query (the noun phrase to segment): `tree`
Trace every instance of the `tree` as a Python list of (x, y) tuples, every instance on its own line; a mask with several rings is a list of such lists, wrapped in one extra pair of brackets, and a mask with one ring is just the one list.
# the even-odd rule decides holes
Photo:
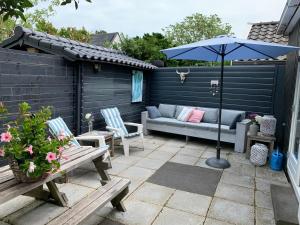
[(144, 37), (139, 37), (137, 36), (133, 38), (128, 38), (130, 37), (123, 35), (125, 34), (121, 34), (121, 41), (119, 44), (112, 46), (124, 52), (128, 55), (135, 58), (145, 61), (149, 62), (153, 60), (161, 60), (165, 61), (165, 56), (159, 51), (162, 49), (167, 48), (171, 46), (171, 42), (167, 39), (160, 33), (153, 33), (151, 34), (147, 33), (142, 36)]
[(205, 16), (204, 14), (196, 13), (191, 16), (184, 17), (184, 20), (173, 25), (170, 25), (163, 30), (166, 36), (175, 46), (179, 45), (186, 44), (206, 39), (212, 38), (218, 35), (233, 35), (232, 28), (228, 23), (223, 23), (220, 17), (216, 15)]
[[(10, 18), (16, 18), (16, 19), (20, 18), (25, 21), (26, 20), (25, 11), (35, 6), (36, 1), (38, 0), (1, 0), (0, 3), (0, 16), (1, 14), (3, 20), (5, 21), (9, 19)], [(76, 10), (77, 9), (79, 4), (79, 0), (52, 0), (52, 3), (58, 5), (65, 5), (69, 4), (73, 2), (75, 6)], [(91, 2), (91, 0), (90, 0), (86, 0), (84, 1)], [(40, 1), (44, 1), (46, 0), (42, 0)]]

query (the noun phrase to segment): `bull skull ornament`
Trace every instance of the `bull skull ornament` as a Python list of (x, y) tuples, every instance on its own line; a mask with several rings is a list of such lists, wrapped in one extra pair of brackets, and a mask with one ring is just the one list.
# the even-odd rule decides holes
[(180, 72), (177, 70), (176, 69), (176, 73), (180, 75), (180, 79), (182, 84), (183, 84), (187, 76), (190, 72), (190, 70), (189, 68), (187, 72)]

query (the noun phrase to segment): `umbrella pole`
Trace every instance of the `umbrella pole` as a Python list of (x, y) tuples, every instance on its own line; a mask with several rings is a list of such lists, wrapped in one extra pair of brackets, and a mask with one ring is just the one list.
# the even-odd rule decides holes
[(216, 149), (217, 149), (216, 153), (216, 157), (213, 157), (206, 160), (206, 164), (209, 166), (216, 168), (225, 169), (230, 167), (230, 163), (227, 160), (220, 157), (221, 149), (221, 145), (220, 141), (221, 137), (221, 117), (222, 113), (223, 95), (223, 85), (224, 67), (224, 59), (225, 55), (223, 52), (221, 55), (221, 71), (220, 86), (220, 90), (219, 107), (218, 126), (218, 134), (217, 145)]

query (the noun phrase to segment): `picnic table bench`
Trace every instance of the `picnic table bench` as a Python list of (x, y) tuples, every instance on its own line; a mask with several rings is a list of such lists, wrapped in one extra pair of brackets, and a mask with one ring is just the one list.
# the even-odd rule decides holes
[[(46, 179), (32, 183), (20, 183), (16, 181), (12, 172), (8, 166), (0, 167), (0, 205), (20, 195), (30, 196), (40, 200), (49, 201), (63, 207), (70, 207), (62, 215), (49, 222), (49, 224), (78, 224), (97, 209), (104, 206), (109, 200), (115, 208), (120, 211), (125, 211), (125, 208), (121, 200), (126, 196), (130, 182), (129, 180), (121, 178), (115, 178), (111, 179), (107, 172), (110, 167), (109, 163), (104, 161), (104, 154), (106, 150), (103, 150), (89, 146), (82, 146), (80, 147), (72, 147), (65, 150), (64, 154), (69, 159), (61, 161), (61, 167), (59, 172), (49, 175)], [(54, 180), (86, 163), (92, 162), (93, 162), (101, 178), (101, 183), (103, 186), (97, 189), (75, 205), (71, 207), (68, 206), (68, 201), (67, 197), (64, 193), (60, 192)], [(42, 189), (44, 184), (46, 184), (49, 190)]]

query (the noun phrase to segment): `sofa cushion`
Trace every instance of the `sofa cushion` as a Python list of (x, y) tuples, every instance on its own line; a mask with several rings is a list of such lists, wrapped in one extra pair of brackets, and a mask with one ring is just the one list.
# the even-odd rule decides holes
[(160, 104), (158, 110), (159, 108), (160, 113), (162, 117), (170, 118), (174, 118), (176, 107), (176, 105), (164, 104)]
[(243, 113), (242, 111), (230, 110), (223, 109), (222, 112), (221, 119), (221, 123), (222, 125), (226, 125), (230, 127), (230, 129), (235, 129), (236, 127), (236, 123), (240, 121)]
[(147, 119), (147, 123), (152, 124), (150, 123), (154, 124), (169, 125), (177, 126), (182, 127), (186, 126), (185, 125), (185, 122), (180, 121), (176, 120), (178, 119), (172, 118), (158, 117), (160, 118), (151, 119)]
[(216, 108), (211, 108), (199, 107), (198, 109), (202, 111), (205, 111), (203, 119), (204, 124), (205, 123), (211, 123), (216, 124), (218, 120), (218, 109)]
[(193, 111), (193, 108), (189, 107), (184, 107), (179, 115), (176, 119), (180, 121), (186, 122), (189, 118), (191, 115)]
[(146, 109), (147, 109), (149, 118), (154, 119), (160, 117), (161, 117), (160, 111), (158, 110), (156, 106), (147, 106)]
[[(217, 131), (218, 129), (218, 124), (206, 123), (203, 122), (199, 123), (194, 123), (186, 122), (185, 125), (186, 127), (193, 128), (205, 129), (206, 130)], [(221, 132), (230, 133), (235, 133), (235, 129), (230, 129), (230, 127), (226, 125), (221, 125)]]
[(191, 115), (188, 120), (188, 122), (196, 123), (200, 123), (203, 118), (203, 117), (205, 113), (205, 111), (202, 111), (198, 109), (193, 109), (193, 111)]

